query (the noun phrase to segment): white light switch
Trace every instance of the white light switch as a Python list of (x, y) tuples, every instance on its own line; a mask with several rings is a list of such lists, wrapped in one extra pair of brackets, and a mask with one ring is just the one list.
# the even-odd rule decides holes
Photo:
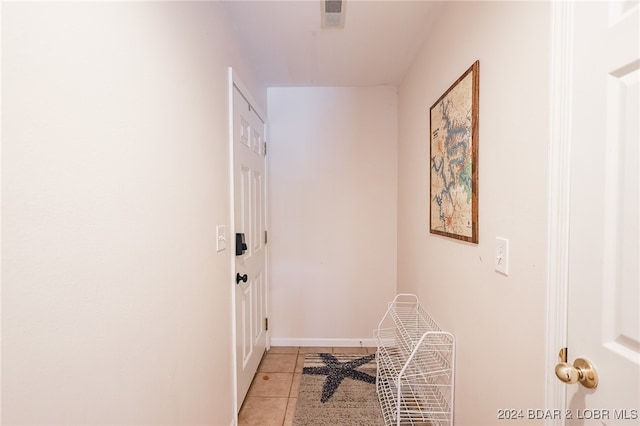
[(508, 239), (499, 237), (496, 237), (495, 254), (495, 270), (504, 274), (508, 276), (508, 256), (509, 252)]
[(226, 226), (224, 225), (218, 225), (216, 228), (216, 244), (217, 250), (218, 252), (222, 251), (226, 249)]

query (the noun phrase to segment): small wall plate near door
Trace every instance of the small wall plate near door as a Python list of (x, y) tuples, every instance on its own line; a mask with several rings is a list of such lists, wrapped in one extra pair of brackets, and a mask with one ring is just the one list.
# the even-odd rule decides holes
[(505, 275), (508, 275), (508, 253), (509, 255), (508, 239), (499, 237), (496, 237), (495, 254), (495, 270)]

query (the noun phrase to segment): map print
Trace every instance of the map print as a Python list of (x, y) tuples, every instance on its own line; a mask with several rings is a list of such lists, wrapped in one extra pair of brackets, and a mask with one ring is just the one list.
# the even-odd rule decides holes
[(431, 231), (469, 241), (474, 240), (473, 189), (473, 111), (472, 107), (474, 72), (467, 72), (431, 109), (431, 141), (430, 164), (431, 190)]

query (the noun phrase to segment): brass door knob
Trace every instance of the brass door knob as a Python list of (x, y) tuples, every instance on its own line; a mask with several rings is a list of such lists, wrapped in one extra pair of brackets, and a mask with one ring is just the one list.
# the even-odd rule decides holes
[(577, 358), (572, 365), (566, 362), (562, 362), (556, 365), (555, 370), (556, 375), (563, 383), (572, 384), (578, 382), (586, 388), (593, 388), (597, 387), (598, 381), (598, 377), (594, 366), (587, 360), (583, 358)]

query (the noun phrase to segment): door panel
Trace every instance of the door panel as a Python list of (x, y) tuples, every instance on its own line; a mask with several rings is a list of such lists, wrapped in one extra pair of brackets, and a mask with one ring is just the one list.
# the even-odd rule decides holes
[(245, 234), (246, 252), (235, 257), (235, 268), (234, 275), (246, 276), (246, 281), (240, 280), (236, 285), (235, 297), (236, 323), (237, 407), (240, 408), (265, 350), (267, 337), (265, 328), (266, 306), (266, 262), (264, 241), (265, 217), (266, 212), (265, 203), (265, 157), (263, 152), (264, 138), (264, 123), (235, 86), (233, 92), (233, 128), (234, 205), (235, 233)]
[(574, 44), (572, 118), (569, 263), (568, 324), (567, 348), (569, 364), (579, 357), (588, 359), (594, 366), (598, 376), (598, 386), (590, 389), (578, 384), (567, 385), (567, 423), (582, 425), (635, 425), (639, 423), (640, 378), (639, 287), (640, 258), (639, 163), (638, 101), (640, 58), (638, 1), (632, 2), (576, 2), (574, 12)]
[(640, 112), (638, 106), (639, 77), (638, 62), (610, 73), (607, 77), (608, 146), (605, 155), (605, 193), (604, 232), (603, 281), (612, 285), (605, 286), (603, 293), (604, 314), (603, 321), (603, 335), (607, 348), (620, 356), (636, 360), (640, 353), (640, 321), (638, 305), (640, 298), (638, 282), (640, 278), (638, 266), (640, 257), (638, 239), (639, 234), (638, 221), (639, 190), (638, 157), (638, 119)]
[(241, 360), (241, 366), (242, 370), (245, 370), (253, 352), (253, 342), (251, 324), (252, 316), (251, 314), (253, 310), (252, 305), (253, 301), (252, 294), (252, 287), (251, 282), (244, 283), (240, 282), (238, 290), (240, 300), (239, 301), (241, 306), (240, 313), (241, 320), (238, 325), (241, 327)]

